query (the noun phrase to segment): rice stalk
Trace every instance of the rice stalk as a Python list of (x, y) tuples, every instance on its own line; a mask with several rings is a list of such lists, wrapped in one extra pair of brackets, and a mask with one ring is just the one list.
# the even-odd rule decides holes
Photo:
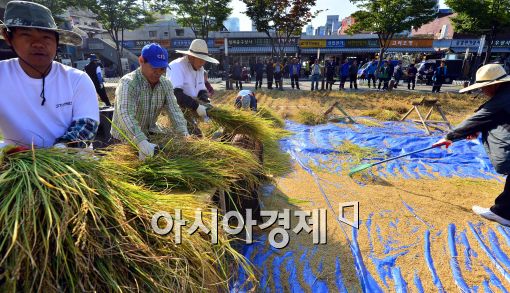
[[(156, 211), (166, 211), (172, 214), (175, 209), (182, 209), (183, 219), (192, 221), (196, 209), (201, 208), (207, 211), (210, 206), (204, 199), (195, 195), (156, 193), (124, 181), (96, 159), (79, 157), (72, 149), (67, 151), (44, 149), (4, 156), (0, 168), (0, 266), (4, 271), (4, 280), (0, 287), (1, 292), (35, 291), (48, 292), (81, 292), (85, 291), (108, 292), (136, 291), (149, 292), (174, 292), (227, 291), (235, 265), (241, 265), (253, 279), (253, 272), (242, 256), (232, 248), (225, 234), (220, 231), (219, 244), (213, 245), (205, 234), (194, 234), (182, 233), (182, 245), (175, 242), (173, 233), (163, 236), (154, 233), (149, 223)], [(203, 219), (204, 224), (210, 228), (209, 213), (205, 212)]]

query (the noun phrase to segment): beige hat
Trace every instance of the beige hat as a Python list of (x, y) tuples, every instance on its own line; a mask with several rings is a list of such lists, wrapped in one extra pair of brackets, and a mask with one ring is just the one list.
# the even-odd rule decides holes
[(194, 40), (193, 40), (188, 50), (186, 51), (176, 50), (177, 53), (180, 53), (188, 55), (199, 58), (205, 61), (217, 64), (219, 63), (219, 61), (209, 56), (209, 54), (207, 44), (203, 39), (196, 39)]
[(477, 89), (491, 85), (497, 84), (499, 83), (510, 82), (510, 77), (507, 73), (502, 65), (498, 64), (488, 64), (479, 68), (476, 73), (476, 80), (474, 84), (468, 87), (461, 89), (458, 93), (463, 93), (469, 91)]

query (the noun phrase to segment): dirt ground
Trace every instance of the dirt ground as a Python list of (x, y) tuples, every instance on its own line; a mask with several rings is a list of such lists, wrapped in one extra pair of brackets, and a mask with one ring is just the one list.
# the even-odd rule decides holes
[[(459, 178), (420, 179), (405, 180), (396, 176), (385, 180), (374, 174), (371, 180), (353, 180), (345, 174), (331, 174), (319, 169), (313, 169), (316, 178), (296, 163), (293, 174), (277, 179), (277, 190), (269, 197), (264, 198), (265, 208), (270, 210), (287, 208), (294, 210), (328, 209), (328, 244), (319, 246), (311, 258), (311, 268), (317, 268), (322, 261), (323, 271), (314, 270), (317, 280), (326, 282), (329, 288), (336, 288), (336, 258), (340, 260), (344, 287), (350, 292), (360, 292), (361, 288), (356, 272), (355, 259), (350, 247), (357, 241), (365, 267), (385, 292), (395, 291), (396, 285), (390, 274), (382, 277), (392, 267), (398, 267), (409, 289), (413, 292), (415, 275), (419, 277), (425, 292), (438, 291), (428, 263), (426, 244), (430, 242), (430, 256), (442, 288), (447, 292), (460, 291), (453, 276), (451, 261), (456, 260), (459, 264), (462, 277), (468, 286), (482, 288), (482, 283), (488, 280), (487, 269), (491, 271), (502, 281), (506, 278), (485, 252), (477, 238), (478, 234), (488, 246), (487, 236), (489, 230), (497, 231), (497, 225), (482, 220), (471, 212), (472, 205), (490, 206), (503, 188), (502, 178), (491, 180)], [(386, 109), (400, 115), (410, 109), (411, 101), (431, 95), (416, 96), (403, 93), (358, 95), (335, 92), (327, 93), (261, 91), (256, 94), (260, 105), (270, 108), (288, 119), (293, 119), (299, 111), (306, 110), (321, 113), (336, 101), (340, 101), (346, 111), (355, 117), (376, 109)], [(442, 94), (437, 96), (448, 119), (455, 125), (471, 114), (485, 100), (466, 95)], [(328, 207), (326, 199), (330, 201), (334, 211), (338, 213), (338, 203), (359, 201), (359, 218), (361, 223), (355, 240), (352, 227), (337, 222), (333, 213)], [(315, 247), (310, 234), (291, 234), (290, 245), (276, 254), (283, 255), (289, 251), (303, 251), (303, 247), (311, 250)], [(213, 104), (232, 104), (234, 97), (232, 93), (218, 92), (213, 100)], [(449, 235), (456, 243), (457, 255), (453, 256), (449, 246)], [(506, 255), (510, 255), (510, 243), (501, 242), (501, 248)], [(464, 234), (471, 246), (469, 250), (460, 243)], [(298, 273), (301, 285), (307, 289), (306, 280)], [(262, 286), (275, 289), (270, 282)], [(304, 264), (299, 262), (299, 271), (304, 270)], [(291, 272), (283, 272), (286, 278), (290, 277)], [(346, 219), (352, 210), (347, 209)], [(465, 263), (469, 263), (470, 268), (466, 270)]]

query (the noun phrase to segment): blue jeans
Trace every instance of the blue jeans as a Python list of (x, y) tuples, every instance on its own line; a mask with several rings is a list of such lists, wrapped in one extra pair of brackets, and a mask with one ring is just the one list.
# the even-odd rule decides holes
[(320, 74), (315, 74), (311, 76), (311, 90), (313, 91), (314, 89), (318, 90), (318, 82), (320, 79)]

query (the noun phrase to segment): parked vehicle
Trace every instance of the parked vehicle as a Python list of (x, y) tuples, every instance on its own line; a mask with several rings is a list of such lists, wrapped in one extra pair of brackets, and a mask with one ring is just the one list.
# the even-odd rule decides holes
[[(417, 80), (423, 82), (424, 82), (428, 85), (432, 85), (432, 78), (436, 69), (440, 66), (441, 60), (427, 60), (423, 61), (417, 65), (418, 74), (417, 75)], [(445, 78), (445, 83), (452, 83), (452, 81), (462, 78), (462, 70), (463, 60), (456, 59), (454, 60), (445, 60), (446, 64), (445, 65), (447, 69), (447, 74)]]
[[(374, 60), (376, 61), (370, 61), (364, 64), (363, 65), (358, 71), (357, 75), (358, 77), (358, 79), (366, 79), (368, 75), (367, 74), (367, 70), (369, 66), (373, 63), (377, 66), (378, 62), (378, 60)], [(391, 60), (391, 63), (394, 68), (397, 64), (398, 64), (399, 60)]]

